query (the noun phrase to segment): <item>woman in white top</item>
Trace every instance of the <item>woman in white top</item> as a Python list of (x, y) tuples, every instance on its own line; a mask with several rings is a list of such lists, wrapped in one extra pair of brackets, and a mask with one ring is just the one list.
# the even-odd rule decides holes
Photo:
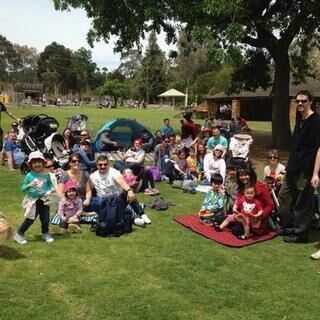
[(140, 139), (136, 139), (132, 148), (128, 149), (122, 161), (116, 161), (113, 166), (118, 170), (121, 171), (125, 168), (131, 168), (134, 173), (134, 175), (139, 176), (143, 167), (144, 162), (146, 154), (144, 150), (142, 148), (142, 142)]
[(274, 149), (272, 149), (268, 151), (268, 163), (269, 163), (264, 169), (264, 178), (268, 177), (272, 177), (275, 181), (280, 180), (281, 180), (284, 174), (285, 170), (285, 166), (279, 162), (279, 155), (278, 150)]
[(205, 178), (203, 184), (207, 184), (210, 185), (211, 178), (213, 174), (218, 173), (223, 177), (223, 180), (225, 180), (226, 170), (226, 165), (225, 161), (222, 157), (223, 154), (225, 150), (223, 146), (219, 144), (217, 145), (216, 145), (212, 152), (206, 154), (204, 158), (203, 164), (204, 168), (204, 174)]

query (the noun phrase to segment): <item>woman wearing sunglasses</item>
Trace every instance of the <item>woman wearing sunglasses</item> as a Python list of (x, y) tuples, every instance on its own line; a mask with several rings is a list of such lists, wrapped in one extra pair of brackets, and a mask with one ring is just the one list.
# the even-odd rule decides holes
[(69, 170), (65, 171), (61, 171), (59, 176), (57, 189), (59, 194), (63, 194), (64, 190), (64, 184), (69, 181), (72, 181), (76, 183), (76, 188), (79, 195), (83, 202), (83, 210), (87, 212), (96, 211), (93, 203), (90, 204), (92, 197), (92, 190), (89, 177), (89, 174), (85, 171), (81, 169), (82, 159), (79, 153), (72, 153), (69, 158)]
[(272, 149), (268, 151), (268, 164), (264, 169), (264, 178), (268, 177), (272, 177), (275, 181), (280, 180), (283, 178), (283, 172), (285, 172), (285, 167), (284, 165), (280, 163), (278, 150), (274, 149)]

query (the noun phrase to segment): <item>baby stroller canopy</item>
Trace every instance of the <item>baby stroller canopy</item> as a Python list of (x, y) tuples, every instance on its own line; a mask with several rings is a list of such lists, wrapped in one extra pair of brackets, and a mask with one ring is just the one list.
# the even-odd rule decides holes
[(25, 133), (25, 136), (21, 143), (21, 147), (23, 152), (27, 154), (36, 150), (37, 149), (43, 152), (45, 148), (44, 141), (49, 136), (53, 133), (57, 131), (59, 124), (56, 119), (45, 114), (40, 114), (36, 115), (30, 115), (23, 119), (22, 123), (22, 127)]

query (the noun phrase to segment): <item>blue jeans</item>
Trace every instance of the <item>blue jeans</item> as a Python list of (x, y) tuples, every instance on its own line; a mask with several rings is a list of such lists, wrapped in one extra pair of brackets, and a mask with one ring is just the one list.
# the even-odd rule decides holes
[[(96, 196), (97, 197), (92, 197), (88, 206), (84, 206), (83, 209), (83, 211), (88, 212), (93, 212), (91, 211), (98, 212), (99, 208), (100, 208), (102, 199), (101, 198)], [(83, 200), (86, 198), (83, 196), (80, 198)]]

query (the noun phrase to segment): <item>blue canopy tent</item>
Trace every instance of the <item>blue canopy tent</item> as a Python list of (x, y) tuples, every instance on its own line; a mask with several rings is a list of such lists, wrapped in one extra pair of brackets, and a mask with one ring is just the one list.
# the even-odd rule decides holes
[(108, 128), (111, 130), (111, 138), (115, 141), (120, 145), (124, 146), (125, 148), (129, 148), (133, 144), (133, 140), (142, 137), (142, 130), (147, 130), (152, 137), (154, 137), (153, 133), (146, 127), (142, 124), (133, 119), (117, 118), (119, 119), (113, 119), (106, 122), (102, 126), (97, 133), (94, 143), (96, 151), (101, 152), (100, 147), (100, 138), (103, 132)]

